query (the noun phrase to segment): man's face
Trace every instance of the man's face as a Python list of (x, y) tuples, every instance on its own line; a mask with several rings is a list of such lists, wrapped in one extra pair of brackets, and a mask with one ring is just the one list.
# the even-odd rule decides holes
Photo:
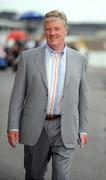
[(65, 37), (67, 33), (67, 28), (65, 26), (63, 21), (59, 18), (55, 18), (49, 21), (50, 22), (45, 22), (44, 27), (45, 36), (48, 44), (52, 49), (57, 50), (62, 50), (64, 46), (64, 43)]

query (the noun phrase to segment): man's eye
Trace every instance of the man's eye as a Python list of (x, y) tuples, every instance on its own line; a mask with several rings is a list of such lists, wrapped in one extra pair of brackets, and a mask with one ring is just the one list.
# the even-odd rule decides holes
[(47, 32), (48, 30), (48, 32), (52, 30), (50, 29), (46, 29)]
[(55, 30), (58, 31), (61, 29), (58, 27), (56, 27)]

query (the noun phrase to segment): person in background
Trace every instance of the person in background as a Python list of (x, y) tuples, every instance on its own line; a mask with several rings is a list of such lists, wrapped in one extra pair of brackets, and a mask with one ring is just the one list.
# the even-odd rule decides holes
[(67, 19), (65, 14), (57, 10), (53, 10), (45, 14), (43, 27), (46, 40), (46, 45), (26, 51), (22, 52), (19, 58), (19, 62), (11, 97), (9, 109), (7, 135), (9, 144), (15, 148), (17, 143), (21, 143), (24, 144), (24, 166), (26, 171), (25, 176), (25, 180), (44, 180), (46, 169), (47, 171), (47, 165), (52, 157), (52, 180), (70, 180), (71, 176), (71, 172), (72, 158), (79, 138), (81, 146), (82, 147), (88, 142), (88, 100), (86, 80), (85, 74), (87, 61), (86, 58), (77, 51), (67, 47), (65, 40), (68, 30)]

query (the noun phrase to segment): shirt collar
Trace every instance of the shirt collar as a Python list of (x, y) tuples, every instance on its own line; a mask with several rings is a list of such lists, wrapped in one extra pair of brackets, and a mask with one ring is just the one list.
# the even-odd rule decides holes
[[(48, 44), (45, 45), (47, 51), (51, 54), (52, 53), (56, 53), (56, 51), (55, 51), (51, 48), (48, 46)], [(67, 47), (66, 44), (63, 50), (63, 51), (60, 52), (61, 56), (62, 55), (66, 54), (66, 49)]]

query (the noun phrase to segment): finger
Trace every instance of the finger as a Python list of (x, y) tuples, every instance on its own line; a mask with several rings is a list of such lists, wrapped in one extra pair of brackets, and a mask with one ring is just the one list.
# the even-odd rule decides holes
[(85, 143), (86, 145), (88, 141), (87, 136), (88, 135), (82, 134), (81, 133), (80, 139), (81, 137), (81, 141), (84, 146)]
[(19, 133), (16, 133), (15, 136), (15, 142), (18, 143), (19, 143)]
[(16, 145), (14, 138), (9, 137), (8, 140), (9, 144), (13, 147), (14, 147), (15, 149)]
[(15, 148), (16, 147), (15, 138), (15, 134), (13, 133), (9, 133), (8, 136), (8, 141), (11, 146)]
[(88, 141), (87, 136), (84, 136), (84, 144), (87, 144)]

